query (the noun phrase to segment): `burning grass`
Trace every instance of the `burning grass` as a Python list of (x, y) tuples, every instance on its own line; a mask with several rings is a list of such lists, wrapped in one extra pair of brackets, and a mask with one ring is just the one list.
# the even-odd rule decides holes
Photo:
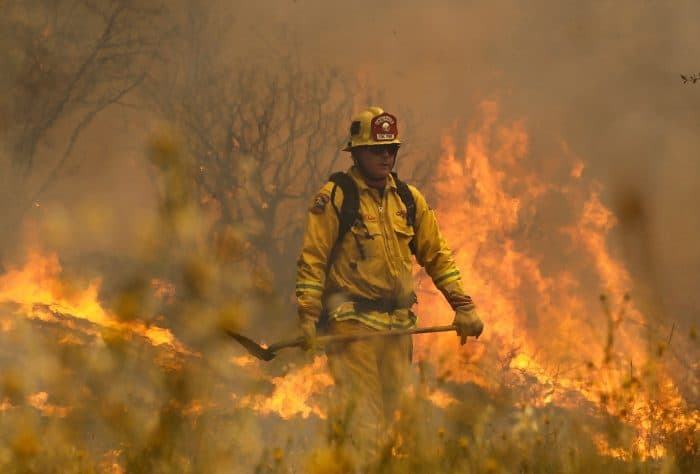
[[(609, 248), (609, 234), (617, 219), (602, 203), (600, 185), (586, 180), (584, 162), (563, 152), (564, 171), (556, 176), (539, 176), (528, 161), (529, 140), (523, 123), (501, 123), (496, 104), (486, 101), (460, 152), (450, 133), (445, 136), (435, 206), (446, 237), (455, 250), (466, 286), (473, 294), (488, 325), (483, 337), (461, 348), (453, 335), (416, 336), (416, 364), (405, 406), (385, 438), (376, 472), (687, 472), (700, 469), (697, 334), (675, 332), (662, 317), (648, 315), (633, 295), (633, 278)], [(187, 160), (171, 133), (155, 137), (148, 154), (161, 179), (160, 221), (136, 271), (106, 289), (102, 280), (72, 278), (51, 251), (30, 251), (24, 263), (8, 270), (0, 278), (0, 470), (11, 472), (83, 471), (118, 472), (349, 472), (357, 461), (345, 455), (346, 438), (325, 421), (332, 382), (322, 357), (286, 352), (270, 364), (251, 359), (221, 335), (221, 328), (245, 328), (254, 316), (292, 313), (272, 300), (245, 244), (245, 232), (228, 227), (212, 245), (188, 181)], [(450, 310), (419, 272), (419, 308), (423, 324), (444, 323)]]

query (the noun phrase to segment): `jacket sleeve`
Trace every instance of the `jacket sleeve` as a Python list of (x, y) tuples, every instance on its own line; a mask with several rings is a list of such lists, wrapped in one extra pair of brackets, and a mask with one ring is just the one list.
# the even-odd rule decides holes
[(416, 202), (415, 239), (415, 255), (419, 264), (424, 267), (436, 286), (444, 295), (453, 308), (464, 305), (467, 301), (471, 306), (471, 299), (466, 294), (463, 288), (460, 272), (456, 265), (452, 252), (445, 241), (441, 233), (433, 210), (428, 205), (423, 195), (415, 187), (410, 186)]
[(309, 205), (301, 253), (297, 263), (296, 288), (296, 294), (298, 311), (300, 319), (307, 319), (318, 320), (322, 309), (322, 295), (325, 287), (326, 271), (329, 257), (338, 235), (338, 217), (335, 208), (339, 209), (342, 202), (342, 190), (337, 186), (333, 203), (330, 202), (331, 193), (335, 183), (329, 182), (321, 188)]

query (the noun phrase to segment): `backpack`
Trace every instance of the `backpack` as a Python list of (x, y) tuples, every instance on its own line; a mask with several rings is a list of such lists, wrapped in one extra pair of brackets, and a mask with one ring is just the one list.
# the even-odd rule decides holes
[[(331, 191), (330, 201), (338, 216), (339, 222), (339, 227), (338, 236), (330, 254), (327, 265), (327, 271), (329, 270), (345, 235), (355, 223), (362, 220), (359, 210), (359, 193), (356, 185), (353, 179), (346, 172), (336, 172), (329, 177), (329, 181), (333, 182), (334, 185)], [(406, 221), (409, 226), (413, 227), (415, 223), (416, 211), (415, 199), (408, 186), (405, 182), (399, 180), (396, 173), (392, 171), (392, 175), (397, 186), (397, 192), (401, 200), (407, 209), (406, 216)], [(339, 186), (343, 192), (343, 201), (340, 209), (337, 208), (334, 200), (336, 191)], [(364, 259), (364, 252), (360, 243), (356, 236), (356, 242), (362, 258)], [(415, 244), (413, 239), (409, 244), (412, 253), (415, 254)]]

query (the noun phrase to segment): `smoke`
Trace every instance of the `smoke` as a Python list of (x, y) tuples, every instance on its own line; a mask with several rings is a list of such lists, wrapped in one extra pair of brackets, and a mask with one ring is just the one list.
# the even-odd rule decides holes
[[(246, 8), (227, 7), (233, 19), (231, 26), (252, 51), (276, 51), (291, 43), (299, 45), (301, 56), (330, 64), (339, 64), (358, 77), (366, 87), (357, 91), (359, 109), (365, 94), (389, 110), (409, 112), (415, 123), (408, 124), (411, 134), (404, 137), (408, 142), (422, 145), (424, 154), (437, 145), (441, 130), (472, 117), (476, 103), (484, 98), (499, 98), (503, 112), (525, 120), (535, 143), (564, 141), (586, 163), (586, 173), (604, 182), (606, 202), (617, 200), (616, 193), (638, 193), (651, 221), (649, 230), (662, 292), (672, 292), (679, 305), (697, 308), (698, 298), (688, 294), (681, 296), (676, 288), (687, 286), (672, 268), (685, 261), (689, 282), (698, 278), (697, 249), (688, 237), (698, 232), (698, 220), (677, 209), (696, 199), (699, 166), (693, 156), (700, 139), (696, 133), (700, 118), (694, 111), (700, 104), (698, 90), (683, 85), (678, 74), (695, 71), (700, 50), (700, 38), (695, 20), (700, 9), (696, 2), (616, 2), (608, 1), (573, 5), (549, 1), (449, 2), (353, 2), (341, 8), (321, 1), (276, 1)], [(552, 149), (535, 149), (537, 163), (546, 161)]]
[[(583, 163), (583, 178), (602, 182), (601, 199), (619, 217), (610, 239), (617, 256), (624, 258), (636, 282), (631, 294), (656, 316), (686, 328), (693, 323), (700, 305), (695, 283), (700, 280), (700, 220), (687, 206), (700, 198), (700, 164), (695, 157), (700, 142), (699, 89), (681, 81), (679, 75), (693, 73), (700, 48), (696, 21), (700, 8), (696, 2), (611, 2), (570, 5), (555, 1), (438, 2), (357, 1), (342, 7), (318, 0), (275, 1), (250, 4), (184, 0), (158, 18), (172, 33), (159, 44), (161, 60), (148, 68), (150, 89), (174, 83), (164, 79), (202, 76), (222, 63), (284, 67), (281, 59), (291, 56), (309, 68), (340, 69), (355, 81), (350, 93), (357, 111), (374, 102), (399, 116), (404, 148), (398, 164), (402, 174), (416, 162), (435, 161), (441, 151), (440, 136), (450, 130), (459, 151), (484, 99), (496, 100), (503, 122), (520, 121), (529, 135), (528, 165), (542, 176), (562, 182), (568, 179), (568, 163), (573, 156)], [(27, 209), (15, 196), (25, 193), (31, 196), (56, 161), (53, 157), (27, 179), (10, 167), (11, 153), (3, 154), (2, 194), (9, 213), (21, 212), (33, 227), (4, 225), (3, 242), (20, 242), (3, 246), (3, 259), (14, 258), (8, 247), (20, 251), (32, 234), (70, 261), (100, 266), (95, 272), (115, 271), (109, 253), (139, 258), (157, 215), (153, 171), (145, 161), (143, 148), (154, 123), (164, 118), (148, 89), (131, 92), (122, 103), (103, 110), (81, 134), (65, 173)], [(534, 236), (554, 227), (575, 211), (554, 198), (537, 210), (536, 220), (527, 223)], [(72, 129), (70, 120), (52, 131), (41, 150), (49, 159)], [(536, 245), (546, 266), (557, 266), (546, 254), (549, 240)], [(283, 266), (293, 266), (296, 249), (290, 242)], [(221, 81), (235, 81), (238, 70), (233, 67)], [(345, 136), (325, 136), (329, 143), (343, 143)], [(22, 79), (20, 74), (7, 80), (8, 87)], [(274, 289), (281, 294), (291, 293), (291, 287)], [(345, 130), (347, 123), (337, 123), (334, 129)], [(197, 83), (190, 93), (197, 100)], [(284, 318), (285, 331), (293, 323)]]
[[(649, 220), (648, 243), (658, 284), (673, 312), (696, 310), (699, 302), (687, 283), (700, 277), (699, 246), (692, 237), (700, 229), (697, 219), (682, 210), (684, 203), (695, 202), (700, 165), (692, 156), (700, 141), (696, 132), (700, 119), (693, 111), (700, 105), (698, 89), (682, 83), (678, 74), (694, 72), (700, 47), (696, 21), (700, 8), (695, 1), (676, 2), (672, 7), (664, 2), (599, 2), (573, 5), (542, 0), (526, 4), (516, 1), (480, 2), (439, 1), (430, 3), (389, 1), (380, 3), (358, 0), (342, 7), (317, 0), (279, 0), (257, 4), (232, 4), (228, 2), (184, 2), (164, 19), (185, 38), (160, 45), (171, 64), (184, 57), (193, 63), (177, 63), (175, 68), (186, 73), (229, 57), (272, 62), (286, 54), (297, 55), (303, 63), (341, 68), (359, 80), (354, 96), (357, 110), (374, 101), (403, 118), (402, 129), (414, 160), (435, 159), (441, 133), (449, 127), (463, 128), (483, 98), (498, 99), (503, 116), (524, 120), (534, 143), (531, 159), (537, 167), (556, 159), (557, 147), (563, 142), (586, 163), (586, 175), (603, 181), (605, 202), (612, 204), (622, 192), (637, 194)], [(152, 201), (149, 182), (136, 156), (156, 112), (146, 96), (134, 94), (128, 100), (141, 106), (137, 109), (114, 107), (105, 111), (83, 136), (75, 152), (81, 164), (52, 197), (69, 207), (76, 201), (105, 199), (119, 215), (139, 206), (138, 201)], [(180, 54), (183, 49), (197, 47), (196, 61)], [(124, 241), (99, 240), (104, 247)], [(684, 278), (676, 270), (680, 264), (689, 275)], [(200, 32), (205, 40), (192, 38), (193, 32)], [(343, 137), (328, 137), (329, 141), (342, 142)], [(87, 244), (78, 238), (76, 248)], [(162, 74), (157, 67), (150, 74)]]
[[(357, 111), (372, 101), (399, 115), (412, 160), (434, 159), (439, 149), (439, 137), (447, 128), (465, 129), (481, 99), (497, 99), (504, 119), (522, 119), (531, 137), (532, 151), (528, 159), (536, 167), (552, 167), (560, 158), (562, 144), (585, 163), (584, 177), (603, 183), (602, 198), (617, 213), (621, 223), (612, 232), (613, 243), (635, 273), (641, 292), (656, 291), (658, 303), (674, 318), (689, 323), (698, 310), (700, 298), (692, 288), (700, 276), (700, 246), (693, 237), (700, 231), (700, 221), (684, 207), (698, 199), (700, 166), (695, 158), (700, 141), (698, 133), (700, 97), (698, 89), (682, 83), (679, 75), (695, 72), (700, 51), (697, 19), (700, 9), (697, 2), (617, 2), (609, 1), (571, 4), (544, 0), (525, 3), (517, 1), (477, 2), (373, 2), (360, 0), (341, 6), (316, 0), (276, 1), (244, 6), (222, 3), (217, 6), (226, 33), (222, 38), (232, 55), (270, 57), (290, 50), (304, 61), (340, 67), (359, 80), (355, 98)], [(626, 223), (625, 202), (635, 200), (642, 211), (633, 223)]]
[[(683, 84), (679, 75), (698, 72), (700, 4), (694, 1), (607, 1), (568, 3), (550, 0), (474, 2), (439, 0), (431, 2), (358, 0), (341, 4), (317, 0), (277, 0), (250, 2), (182, 0), (158, 18), (174, 33), (159, 44), (161, 61), (151, 64), (145, 84), (155, 89), (169, 77), (186, 77), (228, 61), (273, 66), (279, 58), (292, 56), (309, 68), (338, 69), (355, 81), (351, 94), (356, 112), (374, 103), (398, 115), (406, 154), (400, 158), (400, 171), (418, 161), (435, 160), (441, 151), (440, 136), (451, 130), (459, 150), (484, 98), (496, 101), (504, 123), (521, 122), (529, 137), (527, 164), (539, 175), (565, 183), (569, 176), (572, 156), (583, 162), (583, 179), (601, 182), (601, 201), (615, 212), (618, 224), (611, 231), (610, 243), (629, 268), (634, 279), (633, 297), (646, 311), (685, 332), (697, 319), (700, 303), (697, 283), (700, 279), (700, 218), (693, 205), (700, 199), (700, 133), (700, 85)], [(72, 119), (50, 131), (41, 148), (42, 157), (54, 157), (28, 178), (11, 167), (16, 156), (5, 133), (12, 121), (4, 106), (23, 76), (0, 78), (0, 86), (11, 92), (0, 103), (0, 192), (7, 214), (23, 213), (25, 225), (15, 226), (2, 219), (0, 263), (21, 259), (22, 247), (36, 239), (59, 254), (68, 271), (75, 266), (86, 267), (88, 273), (114, 279), (134, 273), (153, 236), (158, 215), (157, 182), (152, 164), (145, 159), (145, 144), (156, 122), (165, 119), (149, 90), (137, 89), (103, 111), (84, 129), (60, 178), (27, 209), (15, 196), (38, 189), (72, 131)], [(543, 236), (530, 244), (546, 257), (547, 246), (562, 243), (541, 233), (571, 219), (572, 209), (562, 199), (545, 202), (528, 225), (532, 235)], [(251, 321), (247, 329), (268, 329), (267, 337), (292, 330), (291, 306), (283, 311)], [(198, 274), (221, 255), (205, 254), (204, 263), (186, 261), (184, 275)], [(292, 287), (261, 291), (262, 296), (291, 294)], [(48, 366), (57, 361), (36, 347), (39, 362)], [(274, 265), (294, 266), (296, 249)], [(106, 283), (105, 298), (125, 292)], [(124, 368), (124, 387), (139, 384)], [(41, 384), (30, 379), (25, 394), (42, 389)], [(562, 262), (543, 258), (544, 272)], [(96, 367), (97, 379), (110, 377), (111, 371)], [(331, 143), (343, 143), (345, 136), (322, 137)], [(225, 316), (209, 315), (207, 328)], [(235, 68), (221, 81), (236, 81)], [(217, 347), (223, 360), (230, 355), (227, 348)], [(3, 32), (0, 39), (4, 45), (12, 36)], [(183, 322), (187, 333), (197, 324)], [(347, 130), (347, 123), (337, 123), (335, 129)], [(206, 390), (186, 387), (198, 396)], [(197, 225), (208, 226), (208, 213)], [(114, 400), (131, 400), (118, 392)], [(9, 52), (23, 45), (10, 43)]]

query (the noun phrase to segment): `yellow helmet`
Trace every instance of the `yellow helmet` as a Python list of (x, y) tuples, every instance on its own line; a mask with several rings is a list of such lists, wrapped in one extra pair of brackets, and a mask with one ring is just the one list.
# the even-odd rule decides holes
[(350, 129), (350, 140), (343, 151), (350, 151), (354, 147), (366, 145), (400, 144), (398, 137), (397, 119), (394, 115), (387, 113), (380, 107), (372, 106), (353, 118)]

